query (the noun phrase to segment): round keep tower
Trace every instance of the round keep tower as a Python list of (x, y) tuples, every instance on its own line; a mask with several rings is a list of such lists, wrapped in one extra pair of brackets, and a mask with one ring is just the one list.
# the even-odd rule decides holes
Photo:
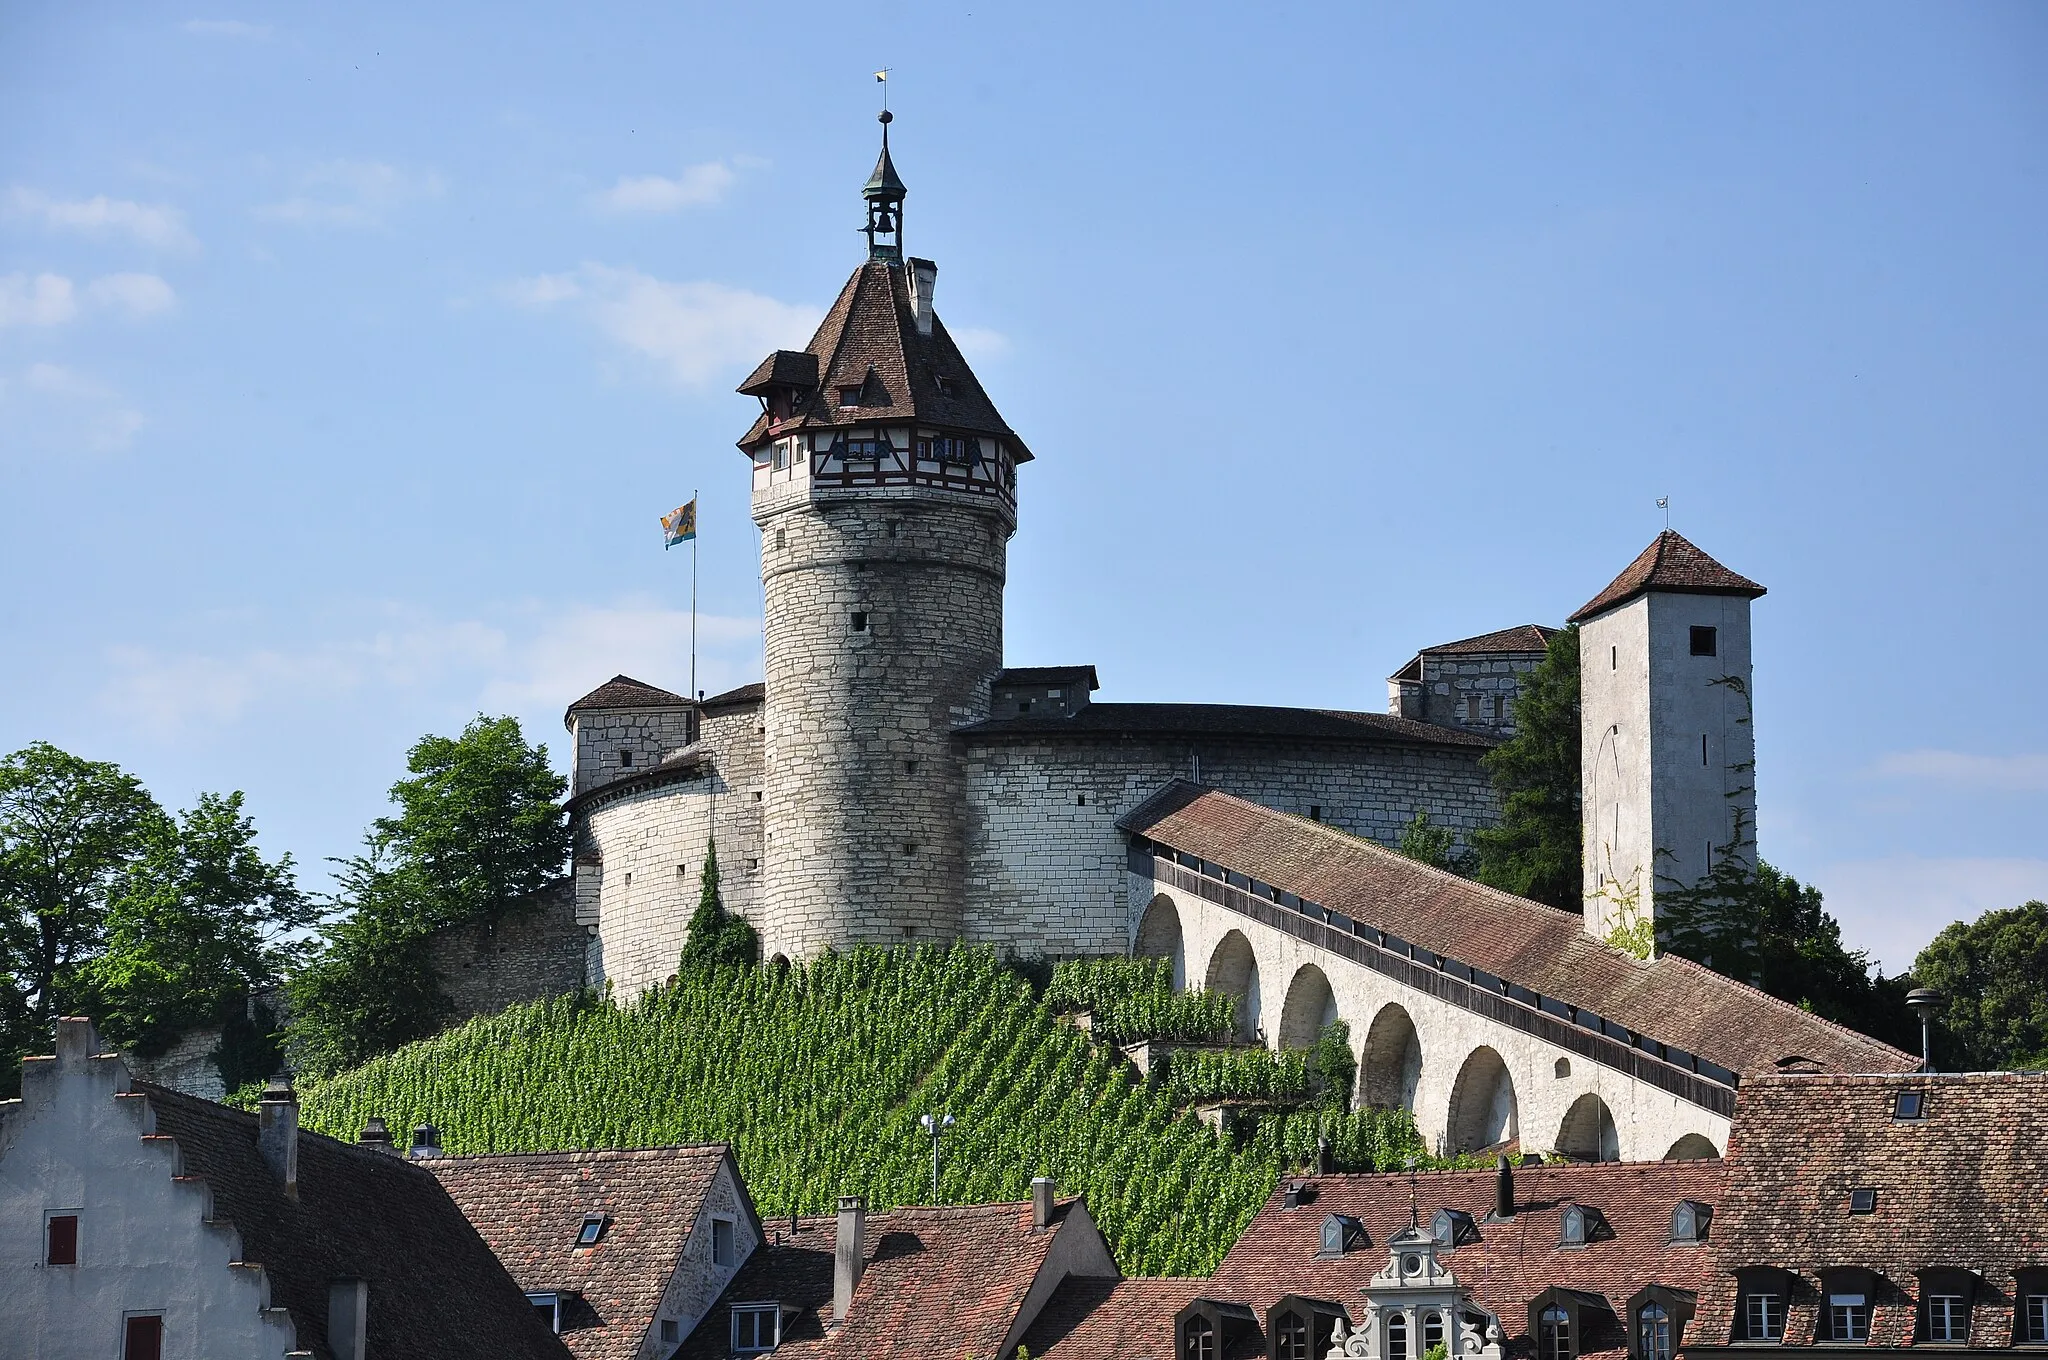
[(761, 415), (739, 444), (752, 460), (752, 514), (761, 531), (766, 695), (762, 888), (756, 920), (765, 956), (801, 957), (832, 947), (961, 936), (966, 873), (966, 773), (951, 730), (989, 715), (989, 682), (1002, 665), (1002, 615), (1007, 541), (1016, 524), (1016, 466), (1032, 456), (1001, 418), (932, 308), (936, 265), (902, 255), (903, 185), (890, 160), (886, 112), (881, 155), (864, 191), (868, 251), (805, 350), (772, 353), (738, 390), (761, 401)]

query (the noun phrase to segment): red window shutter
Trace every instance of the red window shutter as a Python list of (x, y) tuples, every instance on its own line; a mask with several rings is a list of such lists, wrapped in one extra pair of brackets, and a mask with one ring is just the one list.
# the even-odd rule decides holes
[(127, 1318), (123, 1360), (161, 1360), (163, 1318), (159, 1316), (140, 1316)]
[(76, 1215), (51, 1216), (48, 1222), (48, 1246), (46, 1263), (50, 1265), (77, 1265), (77, 1253), (78, 1219)]

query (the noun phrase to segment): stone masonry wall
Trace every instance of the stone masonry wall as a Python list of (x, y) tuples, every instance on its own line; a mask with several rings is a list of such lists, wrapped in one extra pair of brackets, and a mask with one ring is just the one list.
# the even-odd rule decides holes
[(760, 704), (749, 704), (707, 712), (700, 728), (700, 743), (710, 754), (709, 768), (683, 777), (651, 777), (600, 796), (584, 811), (579, 826), (579, 860), (596, 857), (599, 947), (590, 964), (592, 978), (610, 982), (622, 1003), (672, 976), (699, 898), (703, 863), (713, 832), (718, 842), (722, 899), (729, 911), (761, 924), (763, 770)]
[(585, 982), (585, 957), (590, 932), (577, 921), (572, 880), (565, 878), (538, 893), (528, 905), (512, 910), (493, 926), (477, 921), (437, 931), (428, 942), (429, 955), (444, 991), (454, 1005), (457, 1019), (492, 1014), (511, 1006), (575, 990)]
[(1002, 665), (1002, 594), (1009, 523), (998, 505), (932, 492), (875, 490), (761, 513), (765, 613), (767, 807), (762, 929), (764, 952), (797, 958), (826, 948), (960, 935), (966, 874), (964, 764), (950, 731), (987, 714), (989, 680)]
[(663, 757), (690, 744), (692, 709), (684, 705), (658, 708), (585, 710), (571, 715), (572, 767), (571, 794), (579, 794), (617, 779), (629, 778), (657, 766)]
[(1522, 679), (1541, 662), (1541, 654), (1519, 653), (1422, 654), (1422, 710), (1410, 715), (1427, 722), (1481, 732), (1505, 739), (1517, 734), (1512, 709), (1520, 694)]
[(1125, 850), (1114, 822), (1174, 777), (1187, 777), (1281, 811), (1316, 817), (1341, 829), (1391, 845), (1418, 808), (1463, 838), (1498, 819), (1498, 803), (1473, 747), (1216, 743), (1110, 737), (1100, 740), (1060, 738), (976, 742), (968, 745), (969, 870), (965, 938), (1026, 955), (1106, 955), (1126, 952)]

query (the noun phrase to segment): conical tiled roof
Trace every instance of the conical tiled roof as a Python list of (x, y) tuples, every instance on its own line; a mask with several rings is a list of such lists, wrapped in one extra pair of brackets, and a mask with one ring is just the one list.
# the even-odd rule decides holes
[(1614, 581), (1568, 619), (1576, 624), (1652, 590), (1686, 594), (1731, 595), (1755, 598), (1767, 593), (1763, 586), (1728, 569), (1673, 530), (1664, 530)]
[(882, 149), (874, 170), (863, 190), (864, 197), (903, 197), (908, 190), (894, 168), (885, 134)]
[(601, 709), (631, 709), (682, 706), (691, 702), (686, 698), (621, 674), (614, 677), (570, 705), (566, 712), (572, 714), (579, 711)]
[[(1018, 464), (1033, 456), (998, 413), (941, 321), (934, 316), (930, 335), (920, 334), (909, 298), (907, 270), (872, 260), (855, 271), (805, 350), (817, 358), (817, 385), (804, 395), (792, 420), (779, 423), (776, 430), (842, 428), (912, 420), (947, 430), (1002, 437)], [(738, 444), (749, 451), (769, 434), (769, 417), (764, 413)], [(843, 408), (837, 404), (841, 388), (861, 389), (860, 406)]]

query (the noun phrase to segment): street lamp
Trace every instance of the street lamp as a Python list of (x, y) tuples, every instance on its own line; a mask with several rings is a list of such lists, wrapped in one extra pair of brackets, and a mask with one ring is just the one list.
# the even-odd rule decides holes
[(933, 1114), (927, 1113), (920, 1116), (920, 1123), (932, 1139), (932, 1204), (940, 1204), (940, 1150), (942, 1134), (955, 1125), (955, 1118), (949, 1113)]
[(1931, 1048), (1931, 1015), (1945, 1003), (1945, 998), (1940, 991), (1930, 988), (1916, 988), (1908, 992), (1904, 1003), (1919, 1016), (1922, 1033), (1923, 1061), (1920, 1071), (1932, 1073)]

